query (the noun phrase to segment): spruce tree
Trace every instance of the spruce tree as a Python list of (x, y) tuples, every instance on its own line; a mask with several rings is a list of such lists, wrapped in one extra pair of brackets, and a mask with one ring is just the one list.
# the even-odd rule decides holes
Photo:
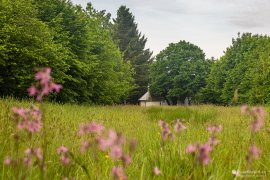
[(137, 103), (139, 98), (144, 94), (147, 90), (149, 79), (148, 74), (149, 76), (149, 66), (152, 60), (152, 53), (149, 49), (145, 49), (145, 45), (148, 39), (138, 31), (137, 24), (135, 23), (135, 19), (133, 15), (130, 11), (126, 6), (121, 6), (118, 10), (116, 19), (114, 19), (114, 38), (119, 47), (119, 48), (123, 55), (124, 62), (130, 62), (135, 72), (133, 77), (135, 81), (135, 88), (131, 92), (128, 97), (127, 102), (132, 103)]

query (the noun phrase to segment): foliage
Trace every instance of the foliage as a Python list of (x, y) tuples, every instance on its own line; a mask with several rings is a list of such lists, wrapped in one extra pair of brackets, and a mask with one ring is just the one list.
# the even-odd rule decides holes
[(196, 97), (199, 90), (205, 86), (205, 79), (210, 69), (211, 61), (205, 60), (205, 56), (202, 50), (197, 46), (185, 41), (181, 41), (175, 44), (171, 44), (164, 50), (159, 53), (156, 57), (156, 61), (152, 64), (150, 74), (151, 83), (150, 84), (150, 90), (152, 94), (156, 96), (160, 96), (172, 101), (173, 104), (176, 104), (177, 100), (184, 102), (185, 98), (191, 98), (193, 102), (196, 101)]
[(1, 84), (0, 93), (3, 96), (12, 95), (16, 97), (23, 97), (27, 94), (24, 90), (32, 83), (32, 72), (35, 67), (49, 66), (54, 69), (54, 79), (65, 87), (61, 93), (51, 96), (51, 99), (62, 102), (75, 102), (84, 103), (107, 104), (119, 103), (126, 99), (130, 91), (133, 87), (133, 71), (131, 65), (123, 62), (122, 55), (112, 39), (112, 25), (110, 22), (110, 15), (105, 13), (105, 11), (96, 11), (90, 3), (85, 10), (78, 6), (73, 5), (70, 1), (64, 0), (30, 0), (26, 2), (22, 0), (7, 0), (1, 3), (0, 38), (0, 86)]
[(237, 39), (233, 39), (232, 45), (228, 48), (223, 57), (221, 57), (219, 61), (215, 62), (207, 79), (207, 83), (206, 88), (201, 91), (204, 97), (204, 102), (218, 103), (223, 104), (241, 103), (258, 104), (269, 104), (269, 74), (269, 58), (270, 38), (267, 36), (257, 35), (253, 35), (249, 33), (245, 33), (240, 36), (240, 33)]
[(134, 69), (135, 73), (133, 77), (135, 81), (135, 87), (130, 94), (127, 100), (131, 103), (137, 103), (139, 98), (147, 91), (149, 80), (148, 75), (149, 77), (149, 66), (152, 60), (151, 57), (152, 53), (149, 49), (145, 49), (145, 45), (148, 39), (138, 31), (137, 26), (135, 22), (135, 18), (128, 8), (122, 5), (117, 12), (117, 17), (114, 21), (114, 38), (117, 43), (120, 50), (123, 54), (124, 62), (130, 62), (130, 63)]

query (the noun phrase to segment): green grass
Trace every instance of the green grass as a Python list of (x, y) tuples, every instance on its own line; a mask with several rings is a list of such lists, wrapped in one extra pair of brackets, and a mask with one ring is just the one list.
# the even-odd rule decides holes
[[(241, 115), (238, 107), (220, 107), (207, 105), (203, 106), (179, 107), (162, 107), (144, 108), (136, 106), (106, 106), (102, 107), (71, 105), (46, 104), (45, 119), (48, 140), (46, 158), (46, 175), (48, 179), (61, 179), (66, 175), (80, 179), (87, 179), (82, 169), (75, 164), (72, 164), (66, 168), (61, 167), (56, 150), (62, 144), (70, 148), (77, 158), (86, 165), (92, 179), (110, 179), (113, 162), (105, 157), (106, 154), (99, 154), (99, 161), (95, 160), (90, 152), (84, 155), (79, 155), (80, 139), (77, 134), (79, 125), (84, 122), (97, 121), (103, 123), (106, 127), (115, 129), (120, 132), (123, 132), (127, 138), (136, 138), (138, 142), (138, 146), (134, 155), (132, 164), (127, 169), (128, 179), (233, 179), (232, 170), (246, 171), (246, 156), (250, 138), (249, 123), (249, 117)], [(14, 125), (11, 112), (12, 106), (28, 106), (32, 103), (25, 101), (18, 101), (11, 99), (0, 99), (0, 138), (1, 142), (0, 151), (0, 179), (14, 179), (11, 168), (3, 165), (4, 158), (8, 155), (14, 155), (13, 146), (14, 146), (13, 135)], [(185, 153), (185, 148), (188, 144), (196, 142), (206, 142), (210, 134), (205, 130), (210, 123), (223, 124), (224, 130), (218, 135), (218, 139), (222, 141), (213, 152), (211, 163), (207, 166), (203, 167), (199, 166), (193, 166), (193, 161), (191, 156)], [(263, 179), (267, 179), (270, 169), (270, 136), (265, 129), (270, 126), (267, 120), (265, 128), (256, 135), (256, 143), (263, 151), (260, 159), (254, 162), (252, 169), (258, 171), (266, 173)], [(165, 146), (161, 148), (160, 133), (160, 129), (157, 122), (162, 119), (172, 124), (174, 120), (179, 118), (183, 119), (187, 127), (177, 138), (180, 143), (176, 141), (174, 143), (166, 142)], [(27, 139), (20, 145), (20, 153), (28, 146), (38, 147), (42, 141), (40, 136), (27, 137), (26, 134), (22, 134), (22, 139)], [(27, 179), (39, 179), (39, 169), (35, 168), (24, 169), (28, 174)], [(152, 171), (155, 166), (158, 166), (163, 174), (159, 177), (154, 177)]]

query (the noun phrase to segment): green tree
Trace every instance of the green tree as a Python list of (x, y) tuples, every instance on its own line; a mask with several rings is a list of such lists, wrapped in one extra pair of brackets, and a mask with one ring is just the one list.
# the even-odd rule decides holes
[(156, 61), (154, 61), (151, 67), (150, 72), (150, 90), (153, 95), (163, 97), (173, 104), (177, 104), (177, 100), (184, 102), (185, 98), (191, 98), (194, 103), (197, 97), (199, 90), (205, 86), (205, 79), (210, 71), (211, 61), (205, 60), (205, 55), (201, 49), (197, 46), (185, 41), (181, 41), (175, 44), (171, 43), (167, 48), (159, 53), (156, 57)]
[(145, 49), (145, 45), (147, 41), (147, 38), (139, 32), (137, 28), (137, 24), (135, 23), (135, 19), (128, 7), (122, 6), (117, 10), (117, 17), (114, 21), (114, 38), (117, 43), (120, 50), (123, 54), (124, 62), (130, 62), (135, 72), (134, 76), (135, 83), (135, 87), (130, 94), (128, 98), (128, 102), (133, 103), (137, 103), (140, 96), (142, 96), (147, 90), (149, 82), (149, 66), (152, 61), (152, 53), (149, 49)]
[(67, 70), (68, 66), (63, 58), (65, 56), (62, 52), (62, 47), (53, 41), (53, 37), (48, 26), (37, 18), (37, 11), (35, 6), (31, 0), (27, 1), (21, 0), (6, 0), (1, 2), (0, 8), (0, 83), (0, 95), (13, 95), (21, 98), (27, 94), (26, 89), (31, 85), (33, 77), (33, 71), (35, 67), (39, 67), (50, 66), (54, 69), (53, 73), (53, 77), (55, 77), (57, 82), (62, 83), (64, 78), (66, 77), (65, 72)]

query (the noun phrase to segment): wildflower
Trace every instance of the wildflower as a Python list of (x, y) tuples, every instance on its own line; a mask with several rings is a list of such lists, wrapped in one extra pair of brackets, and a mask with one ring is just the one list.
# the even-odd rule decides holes
[(127, 166), (131, 164), (132, 160), (130, 156), (128, 155), (123, 155), (122, 158), (123, 163), (124, 161), (125, 166)]
[(91, 146), (90, 142), (86, 141), (82, 141), (81, 144), (81, 149), (80, 150), (82, 154), (86, 152), (89, 148)]
[(219, 144), (220, 142), (221, 141), (217, 139), (213, 136), (209, 138), (207, 143), (212, 147), (213, 147)]
[(34, 150), (34, 154), (37, 158), (37, 159), (41, 161), (42, 159), (43, 161), (43, 153), (41, 148), (38, 148)]
[(10, 157), (6, 157), (4, 161), (4, 163), (7, 167), (8, 166), (12, 164), (12, 159)]
[(66, 154), (62, 154), (64, 155), (61, 155), (60, 159), (62, 164), (66, 166), (67, 165), (70, 163), (70, 160)]
[(158, 176), (161, 175), (161, 172), (158, 167), (154, 167), (153, 171), (154, 175)]
[(95, 122), (90, 122), (92, 123), (82, 124), (80, 127), (79, 131), (79, 135), (91, 134), (92, 133), (97, 134), (101, 134), (102, 130), (103, 132), (104, 126)]
[(64, 154), (68, 153), (68, 148), (64, 147), (66, 146), (61, 145), (57, 150), (57, 154)]
[(240, 109), (241, 109), (241, 113), (245, 114), (249, 112), (249, 107), (246, 105), (242, 105)]
[(13, 110), (14, 115), (17, 120), (17, 128), (19, 129), (28, 131), (30, 133), (35, 133), (40, 131), (42, 127), (41, 114), (41, 113), (38, 107), (34, 106), (30, 107), (32, 108), (27, 109), (14, 107)]
[(102, 151), (106, 151), (108, 149), (113, 145), (115, 144), (117, 139), (118, 139), (117, 133), (114, 130), (110, 129), (108, 133), (108, 137), (107, 139), (100, 137), (97, 138), (97, 140), (99, 147)]
[(177, 133), (181, 132), (182, 130), (186, 129), (186, 125), (185, 127), (184, 124), (178, 119), (177, 119), (175, 124), (174, 127), (174, 131)]
[(57, 150), (57, 154), (61, 155), (60, 156), (60, 160), (63, 165), (68, 165), (70, 162), (70, 160), (68, 156), (68, 150), (69, 152), (68, 148), (64, 147), (66, 146), (61, 145)]
[(222, 125), (212, 125), (208, 126), (207, 130), (211, 133), (216, 133), (221, 132), (223, 128)]
[(199, 155), (198, 154), (198, 159), (203, 165), (207, 165), (210, 161), (210, 153), (212, 150), (211, 146), (207, 143), (202, 145), (199, 145), (198, 149)]
[(122, 148), (119, 146), (116, 145), (112, 147), (111, 150), (110, 157), (113, 159), (117, 159), (121, 158), (122, 154)]
[(174, 138), (174, 136), (171, 131), (168, 125), (165, 121), (161, 120), (160, 122), (159, 120), (159, 124), (161, 128), (162, 133), (161, 131), (161, 135), (163, 141), (164, 140), (168, 139), (173, 140)]
[(61, 88), (62, 90), (62, 85), (60, 85), (56, 84), (51, 81), (51, 69), (49, 68), (46, 68), (42, 69), (38, 72), (37, 72), (34, 79), (38, 81), (37, 86), (32, 85), (29, 89), (28, 87), (28, 92), (29, 96), (37, 96), (37, 101), (42, 101), (43, 97), (43, 96), (47, 95), (51, 92), (54, 91), (58, 93), (58, 91), (59, 93)]
[(32, 162), (32, 158), (29, 156), (28, 156), (24, 158), (23, 161), (24, 165), (28, 167), (31, 166)]
[(208, 143), (203, 144), (199, 144), (193, 145), (191, 144), (187, 146), (186, 151), (187, 153), (195, 155), (195, 158), (203, 165), (208, 165), (210, 161), (211, 160), (210, 155), (213, 150), (212, 146), (207, 142)]
[(255, 159), (259, 159), (261, 152), (261, 150), (254, 145), (251, 145), (249, 148), (248, 160)]
[(186, 152), (190, 154), (193, 153), (195, 153), (196, 149), (197, 149), (195, 145), (189, 144), (186, 149)]
[(117, 179), (121, 179), (126, 180), (127, 179), (123, 169), (124, 168), (115, 166), (112, 168), (112, 173), (113, 177)]

